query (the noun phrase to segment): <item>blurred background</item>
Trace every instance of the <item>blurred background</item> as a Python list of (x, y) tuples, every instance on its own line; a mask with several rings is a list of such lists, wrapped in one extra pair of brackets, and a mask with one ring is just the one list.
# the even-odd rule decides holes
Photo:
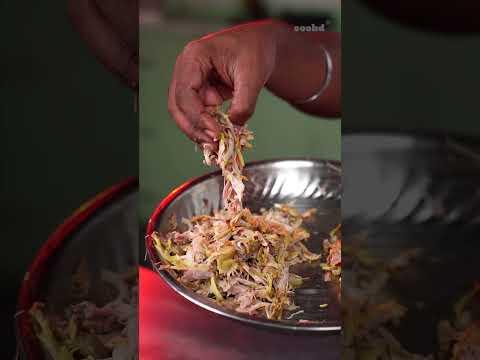
[(0, 264), (1, 283), (3, 287), (1, 301), (1, 359), (13, 358), (15, 342), (13, 322), (19, 287), (28, 266), (53, 230), (86, 201), (107, 188), (138, 172), (138, 129), (132, 93), (98, 63), (69, 23), (65, 1), (56, 0), (43, 3), (2, 2), (0, 13), (3, 28), (8, 30), (1, 32), (2, 42), (0, 93), (0, 147), (2, 152), (1, 195), (2, 219), (1, 223), (2, 257)]
[[(373, 0), (346, 1), (342, 7), (343, 29), (343, 59), (342, 72), (345, 80), (342, 101), (344, 105), (342, 130), (346, 132), (354, 130), (361, 131), (380, 129), (397, 131), (404, 130), (443, 133), (456, 133), (478, 137), (480, 133), (478, 95), (480, 53), (478, 45), (480, 38), (480, 23), (476, 22), (475, 29), (467, 20), (470, 8), (478, 6), (462, 0), (454, 6), (451, 2), (439, 1), (424, 1), (422, 7), (415, 1), (393, 2), (381, 2)], [(400, 16), (404, 11), (409, 16)]]
[[(201, 151), (195, 151), (195, 145), (179, 130), (167, 111), (167, 91), (176, 57), (187, 43), (203, 35), (238, 23), (265, 17), (278, 17), (299, 25), (324, 24), (330, 31), (340, 31), (341, 25), (339, 0), (308, 1), (227, 1), (210, 0), (201, 2), (184, 0), (180, 1), (142, 1), (140, 16), (140, 184), (141, 191), (140, 216), (144, 224), (160, 200), (174, 188), (192, 177), (216, 170), (203, 165)], [(264, 90), (259, 99), (255, 113), (248, 124), (255, 134), (254, 148), (246, 153), (246, 161), (287, 157), (309, 157), (339, 160), (340, 156), (341, 121), (315, 118), (299, 112)]]
[[(342, 233), (342, 302), (346, 311), (344, 334), (353, 341), (346, 344), (350, 352), (357, 351), (351, 358), (360, 358), (359, 349), (380, 346), (382, 337), (377, 337), (368, 345), (358, 340), (359, 334), (347, 326), (358, 314), (349, 299), (361, 297), (362, 283), (374, 284), (376, 280), (364, 280), (362, 266), (358, 267), (349, 249), (355, 248), (385, 264), (392, 264), (395, 256), (401, 256), (413, 248), (420, 248), (422, 254), (399, 271), (388, 275), (385, 284), (368, 293), (368, 301), (371, 305), (384, 295), (405, 306), (406, 314), (391, 326), (373, 320), (381, 313), (377, 309), (366, 315), (362, 312), (362, 318), (375, 325), (359, 335), (366, 337), (381, 328), (387, 328), (403, 349), (421, 355), (435, 354), (431, 358), (452, 358), (439, 354), (440, 320), (453, 320), (452, 309), (454, 304), (473, 288), (480, 277), (480, 269), (471, 255), (479, 252), (480, 193), (479, 141), (480, 135), (477, 85), (480, 79), (477, 68), (480, 58), (478, 49), (480, 24), (469, 19), (478, 5), (462, 0), (454, 3), (445, 1), (413, 1), (389, 2), (373, 0), (344, 1), (342, 10), (343, 72), (342, 175)], [(472, 310), (462, 312), (461, 317), (479, 321), (475, 306), (470, 304)], [(473, 358), (479, 358), (478, 346), (467, 340), (471, 354)], [(393, 353), (377, 354), (378, 358), (397, 358)], [(452, 146), (452, 139), (457, 139), (462, 146)], [(449, 277), (447, 269), (455, 269), (454, 276)], [(377, 276), (382, 272), (377, 268), (370, 272)], [(478, 334), (478, 329), (470, 328), (472, 334)], [(379, 132), (388, 133), (393, 136), (382, 136)], [(465, 135), (473, 141), (465, 141)]]
[(255, 148), (246, 155), (248, 160), (290, 156), (307, 156), (337, 159), (341, 157), (340, 132), (386, 129), (393, 131), (407, 130), (480, 136), (478, 94), (480, 53), (478, 49), (479, 35), (464, 34), (452, 35), (423, 31), (388, 19), (369, 8), (360, 0), (344, 2), (340, 13), (339, 0), (201, 1), (172, 1), (142, 0), (140, 43), (141, 66), (140, 123), (133, 111), (134, 100), (130, 91), (122, 86), (93, 56), (70, 25), (66, 13), (66, 1), (55, 0), (41, 3), (2, 2), (0, 6), (4, 30), (2, 34), (0, 124), (2, 159), (1, 193), (3, 254), (1, 268), (3, 290), (2, 303), (2, 358), (10, 358), (14, 350), (13, 317), (20, 282), (28, 265), (51, 232), (85, 201), (106, 188), (140, 171), (142, 194), (139, 216), (143, 224), (155, 206), (168, 192), (185, 180), (212, 170), (203, 166), (200, 152), (194, 152), (194, 146), (177, 128), (167, 113), (166, 94), (174, 59), (187, 42), (204, 34), (244, 21), (271, 16), (308, 24), (325, 21), (333, 32), (342, 29), (343, 45), (344, 110), (342, 122), (314, 119), (298, 112), (264, 91), (249, 127), (256, 133)]

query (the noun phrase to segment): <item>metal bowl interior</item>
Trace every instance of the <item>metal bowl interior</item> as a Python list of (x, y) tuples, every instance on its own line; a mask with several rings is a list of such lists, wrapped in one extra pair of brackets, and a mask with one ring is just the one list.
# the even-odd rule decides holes
[(107, 270), (117, 273), (125, 272), (131, 267), (137, 266), (139, 255), (137, 222), (136, 215), (138, 201), (138, 191), (132, 191), (120, 196), (89, 219), (86, 223), (79, 227), (71, 237), (67, 238), (62, 247), (53, 257), (48, 271), (36, 290), (38, 297), (44, 301), (54, 311), (60, 311), (70, 304), (70, 298), (65, 294), (70, 294), (72, 286), (72, 275), (78, 267), (81, 261), (85, 261), (89, 279), (91, 292), (87, 296), (98, 305), (112, 300), (109, 293), (105, 291), (105, 287), (101, 275), (102, 270)]
[(34, 334), (28, 311), (35, 301), (44, 302), (49, 312), (60, 313), (72, 302), (72, 277), (81, 261), (85, 261), (90, 291), (86, 298), (100, 305), (111, 300), (111, 294), (106, 291), (100, 275), (103, 269), (121, 273), (138, 264), (139, 240), (137, 213), (138, 183), (136, 179), (129, 179), (106, 190), (80, 208), (60, 226), (56, 230), (43, 245), (27, 272), (21, 288), (17, 315), (15, 320), (18, 339), (18, 359), (49, 359), (48, 355), (44, 353)]
[[(162, 201), (150, 219), (147, 231), (147, 251), (153, 267), (168, 284), (172, 288), (187, 299), (207, 310), (226, 317), (261, 327), (303, 331), (337, 332), (341, 330), (341, 321), (338, 297), (338, 288), (332, 283), (323, 282), (323, 272), (318, 264), (301, 266), (293, 270), (299, 274), (310, 278), (302, 287), (295, 291), (294, 299), (302, 313), (287, 320), (275, 321), (250, 316), (226, 309), (209, 299), (197, 294), (178, 283), (169, 272), (157, 269), (161, 261), (152, 243), (150, 236), (154, 230), (164, 233), (168, 230), (168, 220), (173, 213), (179, 219), (202, 214), (208, 214), (221, 208), (221, 197), (223, 182), (222, 174), (218, 171), (190, 181), (176, 189)], [(306, 225), (312, 236), (307, 242), (308, 249), (320, 253), (323, 239), (327, 238), (329, 233), (341, 220), (341, 176), (340, 163), (332, 161), (296, 159), (294, 160), (275, 160), (251, 163), (246, 166), (245, 173), (249, 180), (246, 184), (244, 205), (254, 211), (258, 211), (262, 208), (270, 208), (276, 203), (293, 202), (293, 206), (301, 210), (316, 208), (317, 214), (314, 221)], [(325, 308), (321, 308), (320, 304), (330, 304)], [(299, 322), (299, 320), (309, 320), (309, 322)]]
[(472, 139), (448, 138), (443, 136), (427, 135), (369, 133), (346, 135), (342, 141), (343, 185), (342, 213), (344, 221), (354, 219), (366, 223), (381, 221), (393, 224), (403, 223), (418, 224), (436, 223), (447, 224), (478, 224), (480, 220), (478, 181), (480, 174), (480, 144)]
[[(451, 319), (454, 304), (480, 281), (480, 269), (478, 265), (480, 222), (480, 141), (456, 137), (384, 133), (346, 135), (342, 140), (342, 159), (343, 183), (342, 214), (343, 246), (355, 246), (386, 263), (400, 254), (411, 249), (421, 249), (421, 255), (405, 269), (391, 277), (384, 290), (408, 309), (404, 318), (394, 327), (390, 329), (397, 339), (408, 351), (426, 356), (438, 350), (437, 335), (439, 321)], [(350, 266), (348, 254), (342, 254), (342, 288), (344, 293), (356, 288), (353, 274), (359, 270)]]

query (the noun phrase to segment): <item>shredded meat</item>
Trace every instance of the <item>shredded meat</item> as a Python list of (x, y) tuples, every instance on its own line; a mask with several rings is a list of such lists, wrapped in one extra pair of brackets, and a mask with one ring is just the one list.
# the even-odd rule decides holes
[(242, 152), (244, 148), (251, 148), (251, 142), (253, 139), (253, 133), (244, 126), (236, 126), (232, 124), (228, 116), (219, 110), (214, 113), (222, 128), (219, 141), (218, 150), (213, 149), (210, 145), (205, 145), (203, 150), (204, 152), (204, 163), (208, 165), (216, 164), (220, 167), (224, 180), (223, 197), (225, 209), (235, 212), (239, 211), (242, 207), (242, 200), (245, 187), (243, 181), (245, 178), (242, 173), (245, 164)]
[[(302, 226), (303, 217), (301, 213), (292, 215), (291, 206), (279, 205), (260, 214), (253, 214), (246, 208), (235, 214), (227, 210), (223, 210), (211, 216), (201, 216), (191, 220), (192, 228), (181, 233), (188, 238), (188, 242), (180, 244), (170, 240), (170, 236), (156, 232), (152, 234), (155, 246), (163, 263), (163, 268), (175, 271), (180, 282), (201, 294), (208, 294), (222, 304), (228, 303), (229, 307), (238, 311), (280, 320), (285, 310), (294, 308), (292, 290), (301, 284), (302, 278), (290, 273), (290, 267), (296, 264), (320, 259), (320, 255), (310, 252), (304, 244), (310, 235)], [(201, 258), (195, 255), (201, 253)]]
[(155, 231), (151, 236), (162, 263), (159, 267), (172, 271), (176, 274), (179, 281), (199, 294), (213, 298), (220, 304), (243, 313), (275, 319), (281, 319), (285, 311), (295, 309), (292, 296), (294, 288), (302, 284), (302, 277), (291, 273), (291, 267), (296, 264), (319, 260), (321, 255), (310, 252), (305, 245), (311, 234), (303, 227), (303, 221), (313, 216), (315, 208), (302, 213), (288, 204), (279, 204), (270, 209), (255, 213), (244, 207), (242, 201), (245, 188), (243, 181), (247, 179), (242, 173), (245, 165), (242, 152), (246, 148), (250, 148), (253, 135), (247, 128), (233, 125), (226, 114), (217, 109), (215, 115), (222, 129), (217, 150), (209, 145), (204, 145), (204, 164), (220, 166), (224, 180), (223, 195), (223, 209), (212, 215), (199, 215), (181, 222), (187, 226), (181, 230), (177, 228), (175, 219), (170, 219), (170, 229), (165, 235)]

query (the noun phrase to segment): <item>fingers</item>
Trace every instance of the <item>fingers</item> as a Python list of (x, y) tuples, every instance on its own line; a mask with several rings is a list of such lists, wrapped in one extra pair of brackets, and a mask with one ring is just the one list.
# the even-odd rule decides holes
[(233, 123), (240, 126), (245, 124), (246, 121), (253, 115), (256, 105), (257, 99), (265, 83), (264, 78), (255, 66), (250, 66), (246, 64), (242, 66), (239, 65), (235, 74), (234, 75), (234, 90), (233, 97), (229, 113), (230, 118)]
[(258, 84), (241, 81), (238, 85), (236, 83), (232, 102), (229, 112), (229, 115), (232, 122), (233, 123), (240, 126), (245, 124), (245, 123), (253, 114), (255, 109), (258, 96), (260, 92), (263, 87), (263, 84)]
[(221, 130), (217, 121), (209, 114), (205, 112), (200, 115), (197, 121), (192, 121), (184, 112), (180, 110), (174, 102), (169, 107), (169, 111), (182, 131), (193, 141), (199, 143), (209, 143), (213, 144), (217, 139)]
[(205, 132), (209, 137), (214, 139), (214, 141), (218, 140), (217, 138), (217, 134), (214, 132), (210, 130), (206, 129)]
[(223, 88), (219, 85), (217, 85), (217, 88), (211, 85), (203, 86), (200, 92), (200, 97), (202, 98), (205, 105), (205, 110), (206, 112), (201, 115), (201, 123), (205, 128), (208, 135), (215, 140), (218, 140), (219, 133), (221, 132), (221, 128), (217, 120), (213, 118), (210, 114), (212, 114), (217, 106), (222, 104), (225, 101), (231, 98), (231, 92), (224, 87)]
[(224, 101), (221, 95), (212, 87), (208, 84), (208, 75), (212, 67), (202, 54), (201, 50), (194, 52), (190, 50), (180, 55), (175, 66), (173, 78), (169, 91), (169, 110), (172, 116), (182, 131), (186, 133), (188, 137), (197, 142), (205, 142), (213, 144), (218, 137), (221, 129), (216, 119), (207, 112), (207, 107), (220, 104)]
[(76, 0), (69, 0), (69, 15), (74, 26), (81, 36), (98, 59), (105, 67), (118, 76), (125, 83), (130, 87), (134, 89), (138, 88), (138, 60), (137, 49), (131, 49), (102, 15), (96, 5), (95, 1), (91, 0), (78, 1)]
[(205, 126), (199, 117), (197, 121), (193, 121), (177, 106), (176, 95), (176, 89), (177, 85), (174, 79), (169, 89), (168, 102), (168, 109), (171, 115), (182, 132), (183, 132), (193, 141), (200, 144), (207, 143), (213, 143), (214, 136), (207, 134), (205, 130)]
[(212, 116), (206, 112), (205, 112), (200, 115), (200, 126), (204, 129), (209, 131), (206, 133), (212, 134), (211, 138), (215, 141), (218, 137), (221, 131), (221, 128), (217, 120)]
[(211, 85), (207, 85), (207, 86), (202, 87), (199, 93), (200, 97), (203, 99), (203, 103), (208, 107), (209, 106), (215, 106), (220, 105), (224, 102), (224, 98), (222, 96), (219, 91), (212, 86)]
[(208, 143), (212, 143), (212, 138), (202, 129), (197, 128), (193, 123), (189, 121), (187, 117), (178, 109), (170, 109), (170, 113), (171, 113), (180, 129), (193, 141), (199, 144)]
[[(213, 105), (218, 105), (222, 103), (227, 100), (231, 99), (233, 95), (232, 87), (225, 85), (225, 82), (220, 77), (216, 71), (214, 71), (210, 74), (209, 79), (209, 86), (205, 90), (205, 97), (213, 98), (217, 101), (212, 101)], [(214, 93), (211, 97), (209, 96), (210, 90)]]
[(222, 104), (225, 100), (233, 98), (229, 114), (232, 122), (238, 125), (243, 125), (254, 112), (258, 96), (265, 83), (268, 72), (263, 64), (257, 64), (258, 57), (246, 56), (243, 60), (237, 61), (236, 57), (220, 57), (221, 61), (215, 55), (215, 50), (208, 44), (204, 45), (201, 39), (189, 44), (178, 58), (174, 69), (172, 82), (169, 91), (169, 111), (181, 129), (193, 140), (197, 142), (207, 142), (214, 145), (221, 131), (220, 123), (208, 112), (208, 108)]

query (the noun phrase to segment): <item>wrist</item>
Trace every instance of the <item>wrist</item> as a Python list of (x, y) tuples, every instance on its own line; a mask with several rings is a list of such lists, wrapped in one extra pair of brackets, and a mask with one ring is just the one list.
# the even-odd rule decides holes
[(331, 56), (328, 52), (328, 47), (325, 41), (325, 36), (320, 37), (294, 31), (293, 27), (287, 24), (276, 25), (276, 41), (275, 46), (276, 50), (274, 67), (270, 77), (266, 84), (267, 88), (276, 95), (293, 104), (297, 104), (302, 103), (307, 100), (311, 102), (320, 96), (324, 91), (324, 87), (330, 83), (332, 74), (332, 60)]

